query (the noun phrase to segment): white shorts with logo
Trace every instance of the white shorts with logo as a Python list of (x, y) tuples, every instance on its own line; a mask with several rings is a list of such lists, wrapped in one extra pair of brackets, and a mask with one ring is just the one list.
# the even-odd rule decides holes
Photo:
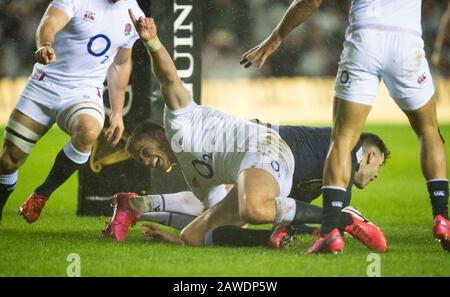
[(341, 99), (372, 106), (378, 92), (379, 85), (382, 78), (388, 90), (390, 95), (401, 109), (409, 111), (416, 110), (426, 104), (434, 93), (434, 87), (427, 60), (425, 56), (423, 40), (419, 34), (411, 31), (406, 31), (371, 28), (361, 28), (355, 31), (349, 31), (344, 42), (344, 48), (340, 59), (335, 88), (335, 96)]
[(246, 152), (240, 164), (239, 173), (246, 169), (253, 168), (259, 168), (271, 174), (275, 179), (279, 185), (280, 191), (279, 197), (288, 197), (291, 191), (293, 180), (295, 162), (294, 157), (290, 148), (278, 134), (266, 134), (265, 137), (260, 135), (259, 148), (258, 152)]
[(69, 107), (81, 103), (94, 103), (100, 106), (104, 111), (102, 95), (102, 90), (94, 87), (80, 88), (73, 88), (65, 87), (50, 81), (36, 79), (32, 77), (29, 80), (21, 95), (20, 96), (15, 108), (19, 111), (41, 124), (48, 127), (53, 125), (63, 111), (64, 111)]

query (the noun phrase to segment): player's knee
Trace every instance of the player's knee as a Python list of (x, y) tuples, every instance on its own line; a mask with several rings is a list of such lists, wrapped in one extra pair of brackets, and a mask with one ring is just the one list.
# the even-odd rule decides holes
[(267, 213), (264, 208), (259, 205), (254, 204), (256, 203), (246, 203), (243, 207), (239, 209), (239, 213), (241, 220), (247, 223), (256, 224), (262, 223), (267, 221)]
[(73, 130), (72, 136), (75, 144), (81, 150), (86, 147), (90, 147), (95, 142), (97, 138), (100, 133), (100, 128), (97, 122), (85, 122), (81, 124), (76, 126)]
[(420, 129), (418, 129), (417, 128), (416, 133), (419, 138), (441, 138), (438, 127), (436, 126), (429, 125), (429, 126), (420, 127)]

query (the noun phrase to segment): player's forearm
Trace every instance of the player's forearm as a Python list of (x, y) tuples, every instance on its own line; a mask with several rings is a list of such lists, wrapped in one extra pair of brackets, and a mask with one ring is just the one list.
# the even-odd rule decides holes
[(56, 33), (56, 31), (54, 27), (48, 22), (46, 22), (43, 18), (43, 20), (38, 27), (36, 34), (36, 48), (39, 48), (46, 45), (51, 46), (52, 46)]
[(187, 91), (178, 75), (175, 65), (172, 59), (162, 44), (157, 50), (153, 50), (148, 47), (148, 44), (146, 44), (148, 50), (151, 57), (153, 70), (160, 83), (161, 93), (166, 105), (169, 109), (174, 110), (187, 106), (192, 100), (191, 94)]
[(39, 48), (45, 45), (51, 46), (54, 41), (56, 33), (60, 31), (69, 21), (68, 16), (61, 10), (53, 7), (49, 7), (42, 18), (36, 32), (36, 47)]
[(277, 38), (280, 40), (284, 39), (291, 31), (301, 24), (321, 6), (322, 0), (295, 0), (291, 5), (285, 14), (280, 22), (275, 29), (272, 34), (272, 38)]
[(118, 65), (113, 62), (108, 70), (107, 79), (108, 87), (111, 109), (112, 114), (122, 114), (125, 98), (126, 88), (127, 88), (132, 67), (131, 61), (124, 64)]
[(173, 83), (181, 81), (176, 70), (175, 64), (164, 46), (162, 46), (159, 50), (151, 52), (149, 51), (152, 62), (153, 71), (162, 86), (175, 84)]

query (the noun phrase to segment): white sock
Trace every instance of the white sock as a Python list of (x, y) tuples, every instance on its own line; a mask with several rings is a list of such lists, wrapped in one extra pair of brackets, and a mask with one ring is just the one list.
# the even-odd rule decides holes
[(84, 164), (88, 161), (91, 154), (91, 152), (85, 153), (83, 153), (79, 151), (75, 148), (71, 142), (68, 142), (63, 148), (63, 150), (67, 157), (74, 162), (78, 164)]
[(141, 214), (139, 221), (149, 221), (161, 224), (172, 227), (176, 229), (181, 230), (196, 218), (196, 216), (187, 215), (183, 214), (176, 213), (162, 212), (148, 212)]
[(14, 185), (17, 183), (18, 177), (18, 171), (17, 169), (14, 173), (6, 175), (0, 175), (0, 184), (9, 185)]
[(173, 213), (184, 214), (192, 216), (199, 216), (203, 211), (204, 207), (202, 203), (196, 198), (192, 192), (187, 191), (178, 193), (155, 195), (150, 195), (130, 198), (130, 207), (141, 213), (152, 212), (166, 212)]
[(276, 215), (274, 223), (276, 225), (280, 224), (289, 225), (294, 219), (296, 212), (296, 204), (294, 199), (286, 197), (286, 198), (281, 197), (277, 197), (275, 200), (276, 204)]

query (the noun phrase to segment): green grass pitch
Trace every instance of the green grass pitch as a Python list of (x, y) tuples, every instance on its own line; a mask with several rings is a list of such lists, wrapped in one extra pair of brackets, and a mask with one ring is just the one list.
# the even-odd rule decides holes
[[(67, 256), (72, 253), (79, 253), (81, 261), (81, 276), (367, 276), (369, 250), (356, 240), (346, 238), (346, 249), (342, 255), (301, 255), (313, 241), (313, 236), (298, 237), (295, 248), (285, 251), (275, 251), (264, 248), (194, 248), (162, 243), (146, 243), (140, 237), (140, 226), (133, 228), (124, 244), (101, 238), (100, 234), (105, 218), (75, 216), (77, 178), (73, 177), (55, 193), (47, 204), (39, 221), (30, 225), (15, 213), (22, 202), (46, 176), (58, 151), (69, 138), (57, 129), (53, 129), (42, 140), (21, 170), (19, 182), (5, 209), (3, 224), (0, 234), (0, 276), (65, 276), (68, 264)], [(450, 255), (443, 252), (440, 246), (434, 242), (431, 231), (432, 221), (430, 204), (419, 166), (417, 139), (406, 125), (370, 125), (366, 130), (379, 134), (391, 148), (392, 156), (386, 167), (382, 168), (379, 179), (363, 190), (354, 189), (352, 205), (358, 208), (384, 230), (390, 246), (389, 252), (381, 255), (381, 276), (450, 276)], [(450, 124), (441, 126), (443, 137), (450, 141)], [(450, 155), (450, 144), (446, 143), (447, 153)]]

